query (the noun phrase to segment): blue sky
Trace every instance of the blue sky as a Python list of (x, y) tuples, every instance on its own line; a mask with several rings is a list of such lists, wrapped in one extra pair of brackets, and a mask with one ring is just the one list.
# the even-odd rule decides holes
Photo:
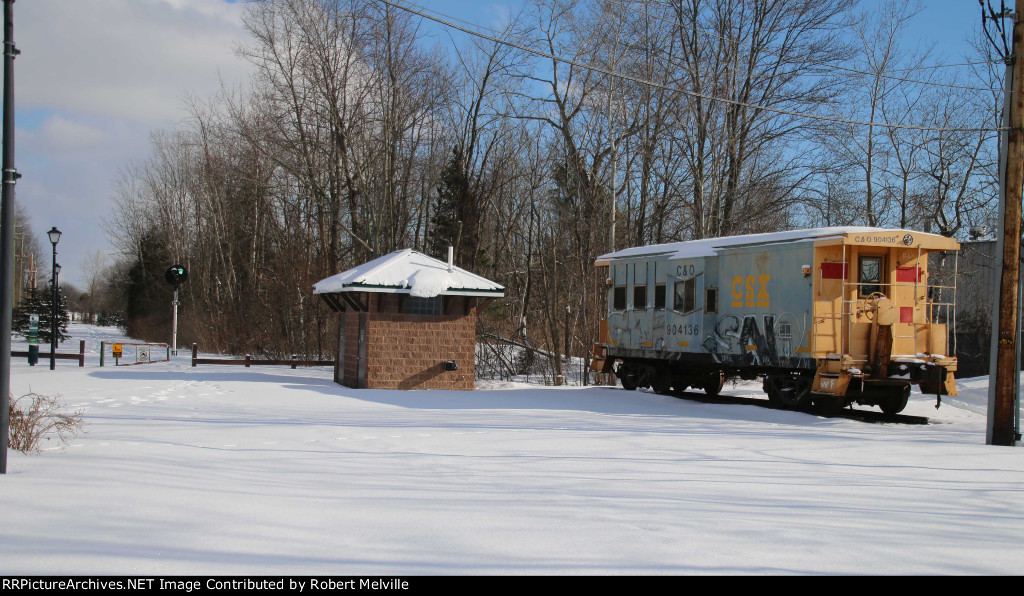
[[(99, 252), (113, 259), (115, 253), (104, 223), (112, 214), (114, 182), (123, 168), (148, 156), (150, 132), (171, 126), (185, 118), (184, 98), (188, 93), (201, 98), (212, 96), (222, 80), (231, 85), (247, 78), (248, 67), (233, 56), (233, 44), (244, 37), (239, 18), (244, 5), (227, 0), (34, 0), (15, 3), (15, 40), (22, 53), (16, 61), (16, 166), (23, 176), (16, 189), (17, 202), (26, 208), (45, 254), (50, 254), (44, 231), (55, 225), (64, 232), (58, 248), (63, 280), (84, 287), (83, 264), (87, 255)], [(934, 60), (947, 63), (963, 62), (964, 39), (979, 21), (977, 0), (929, 0), (908, 35), (924, 44), (934, 44)], [(450, 0), (417, 0), (417, 4), (489, 27), (500, 21), (522, 2), (483, 2)], [(865, 10), (879, 4), (874, 0), (863, 1)], [(427, 23), (428, 28), (439, 31), (440, 26)]]

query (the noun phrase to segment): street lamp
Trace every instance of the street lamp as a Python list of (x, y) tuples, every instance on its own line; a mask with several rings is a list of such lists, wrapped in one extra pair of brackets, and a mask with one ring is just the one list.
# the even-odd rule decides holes
[(51, 346), (50, 361), (50, 370), (55, 370), (55, 354), (57, 347), (57, 275), (60, 269), (56, 262), (56, 257), (57, 253), (56, 248), (62, 233), (54, 226), (47, 234), (52, 245), (53, 249), (52, 273), (51, 278)]

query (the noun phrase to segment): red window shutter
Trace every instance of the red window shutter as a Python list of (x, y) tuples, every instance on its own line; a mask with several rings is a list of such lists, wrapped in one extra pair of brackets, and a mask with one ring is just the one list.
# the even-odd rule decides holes
[(917, 267), (898, 267), (896, 274), (896, 281), (899, 282), (915, 283), (920, 281), (922, 271)]
[(821, 265), (822, 279), (846, 279), (846, 264), (839, 262), (823, 262)]

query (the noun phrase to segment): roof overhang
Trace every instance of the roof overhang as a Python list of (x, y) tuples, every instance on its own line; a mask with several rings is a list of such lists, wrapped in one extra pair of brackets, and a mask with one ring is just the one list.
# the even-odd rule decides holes
[[(341, 288), (337, 290), (329, 292), (316, 292), (319, 294), (335, 294), (351, 292), (389, 293), (404, 294), (412, 294), (412, 289), (408, 287), (402, 287), (354, 283), (352, 284), (346, 284)], [(436, 295), (445, 296), (456, 296), (489, 297), (500, 298), (504, 297), (504, 293), (503, 289), (497, 290), (490, 290), (466, 288), (451, 288)]]
[(897, 248), (907, 248), (929, 250), (956, 250), (960, 249), (960, 244), (956, 239), (934, 234), (902, 229), (895, 230), (874, 230), (869, 232), (849, 233), (831, 241), (825, 240), (816, 243), (816, 245), (839, 244), (865, 246)]

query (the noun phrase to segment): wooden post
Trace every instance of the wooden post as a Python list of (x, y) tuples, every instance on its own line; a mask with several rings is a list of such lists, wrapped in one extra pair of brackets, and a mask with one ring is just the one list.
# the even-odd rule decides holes
[(196, 367), (197, 365), (197, 343), (193, 343), (192, 346), (192, 367)]
[(106, 341), (101, 341), (100, 344), (100, 357), (99, 366), (102, 367), (104, 366), (105, 342)]
[(1012, 38), (1012, 54), (1007, 63), (1009, 91), (1005, 108), (1008, 113), (1008, 125), (1001, 206), (1001, 271), (994, 325), (992, 367), (990, 372), (989, 415), (986, 440), (987, 444), (1013, 446), (1016, 440), (1014, 424), (1019, 376), (1018, 344), (1019, 340), (1018, 286), (1021, 233), (1020, 225), (1022, 192), (1024, 188), (1024, 98), (1021, 94), (1021, 83), (1024, 78), (1024, 0), (1016, 0)]
[(870, 335), (869, 360), (873, 378), (884, 379), (888, 377), (888, 365), (891, 358), (893, 339), (892, 327), (895, 322), (895, 306), (889, 298), (881, 298), (873, 303), (873, 317)]
[(563, 354), (566, 359), (570, 361), (569, 358), (571, 346), (571, 336), (570, 332), (571, 314), (571, 307), (566, 304), (565, 309), (564, 343), (564, 349)]
[(85, 339), (81, 340), (80, 339), (79, 360), (79, 366), (84, 368), (85, 354)]
[(251, 359), (251, 355), (246, 353), (245, 358), (245, 367), (248, 368), (250, 367)]
[(291, 369), (296, 369), (296, 363), (297, 355), (292, 353), (291, 358)]

